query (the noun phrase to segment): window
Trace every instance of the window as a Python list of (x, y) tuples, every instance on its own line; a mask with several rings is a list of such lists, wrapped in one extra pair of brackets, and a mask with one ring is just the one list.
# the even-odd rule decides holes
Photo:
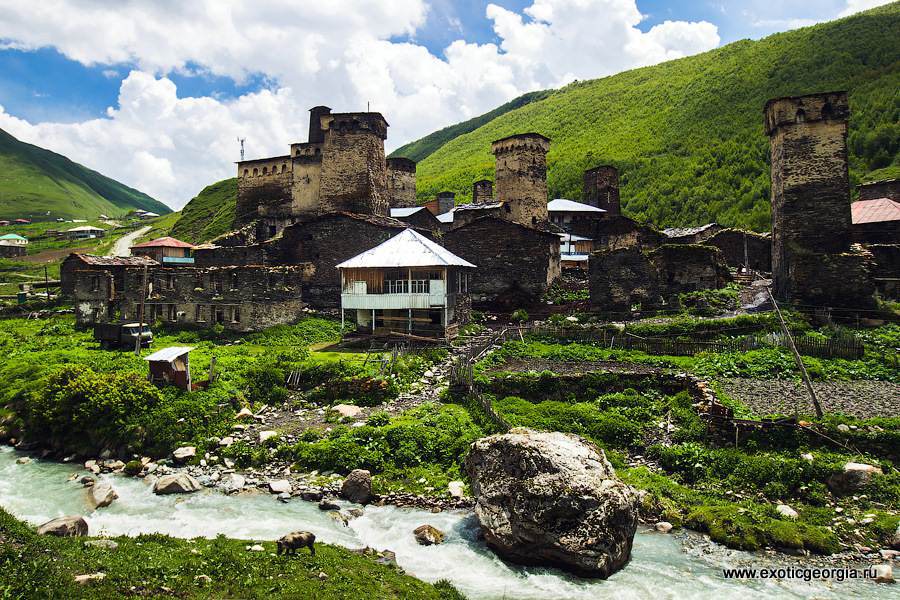
[(430, 287), (430, 281), (426, 279), (427, 280), (414, 280), (411, 282), (412, 286), (412, 293), (418, 293), (422, 294), (429, 293)]
[(385, 292), (389, 294), (396, 294), (409, 293), (409, 279), (392, 279), (390, 280), (385, 280)]
[(195, 309), (195, 321), (199, 323), (201, 322), (205, 322), (205, 306), (198, 304)]
[(90, 291), (95, 292), (99, 291), (100, 287), (100, 277), (98, 276), (92, 276), (91, 279), (91, 286)]
[(176, 305), (170, 303), (167, 307), (167, 317), (170, 322), (173, 322), (177, 320), (177, 310)]
[(232, 310), (232, 323), (239, 323), (241, 319), (240, 307), (239, 306), (235, 306)]
[(268, 169), (267, 167), (263, 167), (262, 172), (263, 175), (267, 175), (268, 173)]
[(257, 168), (254, 168), (253, 171), (253, 176), (258, 176), (259, 173)]

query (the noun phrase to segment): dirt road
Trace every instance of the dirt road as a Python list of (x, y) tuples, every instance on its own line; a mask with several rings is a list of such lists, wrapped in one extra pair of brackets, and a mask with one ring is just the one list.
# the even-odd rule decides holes
[(130, 248), (136, 240), (151, 230), (151, 226), (145, 226), (118, 239), (112, 247), (108, 255), (109, 256), (131, 256)]

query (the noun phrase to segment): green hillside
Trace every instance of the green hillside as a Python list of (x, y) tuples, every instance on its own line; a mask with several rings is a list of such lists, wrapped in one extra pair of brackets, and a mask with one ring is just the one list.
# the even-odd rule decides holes
[(230, 178), (210, 185), (205, 188), (182, 209), (180, 217), (172, 229), (171, 235), (179, 239), (192, 243), (203, 243), (231, 230), (235, 214), (237, 194), (237, 178)]
[(0, 128), (0, 218), (20, 218), (51, 219), (59, 217), (92, 219), (101, 214), (113, 216), (121, 215), (132, 209), (143, 209), (161, 214), (172, 212), (168, 207), (143, 193), (102, 175), (51, 151), (22, 142)]
[(518, 97), (487, 113), (460, 123), (442, 129), (418, 140), (402, 146), (391, 153), (390, 157), (405, 157), (417, 162), (423, 160), (449, 141), (461, 135), (471, 132), (494, 119), (504, 114), (550, 95), (552, 90), (531, 92)]
[[(582, 171), (597, 164), (614, 164), (620, 168), (625, 213), (663, 226), (696, 224), (712, 221), (762, 230), (769, 229), (769, 190), (768, 143), (763, 131), (762, 107), (768, 98), (840, 89), (849, 90), (852, 113), (849, 143), (852, 181), (900, 174), (900, 2), (840, 20), (771, 36), (759, 41), (741, 41), (695, 56), (589, 81), (577, 82), (490, 120), (476, 129), (447, 141), (418, 164), (418, 196), (425, 201), (444, 189), (455, 191), (460, 202), (470, 198), (472, 182), (493, 175), (490, 141), (515, 133), (535, 131), (552, 138), (548, 178), (551, 197), (581, 198)], [(428, 137), (406, 147), (429, 147)]]

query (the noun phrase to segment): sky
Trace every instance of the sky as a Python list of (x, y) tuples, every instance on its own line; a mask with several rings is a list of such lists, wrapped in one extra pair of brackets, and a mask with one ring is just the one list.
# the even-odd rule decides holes
[(888, 0), (507, 0), (190, 0), (39, 0), (0, 0), (0, 127), (24, 141), (48, 148), (142, 191), (178, 210), (206, 185), (234, 175), (239, 152), (238, 138), (245, 138), (247, 158), (285, 154), (289, 142), (306, 140), (309, 108), (323, 103), (337, 112), (380, 110), (390, 124), (387, 151), (446, 126), (481, 114), (527, 91), (558, 87), (577, 79), (590, 79), (701, 52), (741, 39), (751, 39), (844, 16), (883, 4)]

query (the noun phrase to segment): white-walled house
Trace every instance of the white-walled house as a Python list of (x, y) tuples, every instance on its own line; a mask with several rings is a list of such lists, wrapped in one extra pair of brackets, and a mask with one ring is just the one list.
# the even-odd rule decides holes
[(469, 273), (475, 266), (454, 254), (412, 229), (406, 230), (377, 246), (337, 265), (342, 280), (341, 308), (342, 324), (347, 317), (356, 322), (358, 331), (379, 335), (403, 334), (427, 337), (451, 339), (457, 335), (459, 326), (468, 322), (470, 310), (468, 290)]

